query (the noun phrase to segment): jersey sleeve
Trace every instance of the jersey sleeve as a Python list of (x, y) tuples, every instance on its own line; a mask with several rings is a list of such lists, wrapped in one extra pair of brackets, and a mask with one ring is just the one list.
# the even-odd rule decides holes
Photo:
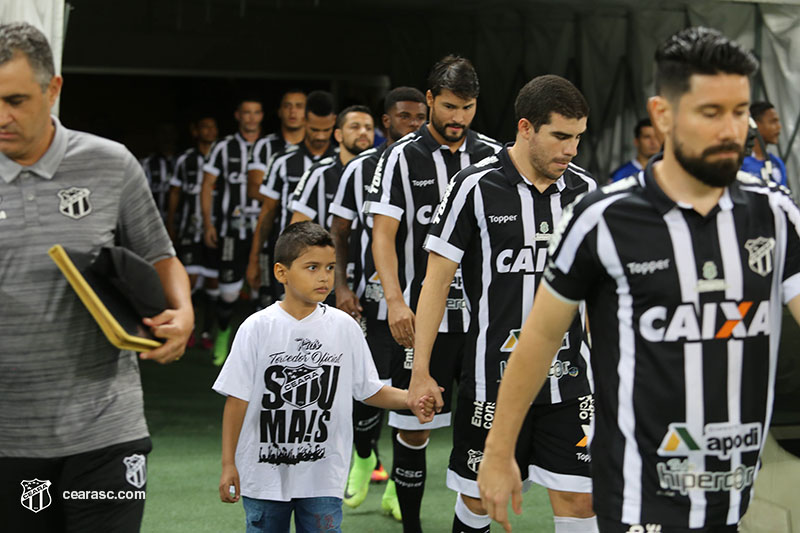
[(461, 171), (454, 176), (434, 214), (428, 234), (424, 242), (423, 246), (427, 251), (436, 253), (456, 263), (460, 263), (466, 249), (478, 229), (478, 223), (475, 213), (475, 196), (480, 197), (479, 179), (485, 173), (465, 173)]
[(565, 208), (551, 240), (548, 250), (548, 258), (542, 281), (557, 295), (565, 300), (575, 303), (585, 299), (591, 288), (605, 271), (597, 256), (597, 242), (598, 226), (602, 220), (605, 210), (614, 198), (605, 198), (606, 201), (592, 201), (597, 196), (591, 195), (579, 200)]
[(258, 338), (258, 326), (263, 324), (257, 316), (252, 316), (244, 321), (237, 331), (229, 354), (221, 371), (212, 387), (214, 391), (226, 396), (232, 396), (245, 401), (249, 401), (253, 390), (256, 369)]
[(364, 209), (367, 214), (389, 216), (398, 220), (402, 220), (406, 205), (404, 190), (404, 177), (407, 182), (408, 174), (408, 166), (402, 146), (388, 148), (382, 155), (375, 170), (365, 204)]
[(307, 216), (312, 220), (316, 218), (319, 211), (317, 189), (324, 174), (322, 167), (312, 166), (304, 173), (291, 197), (290, 206), (290, 211), (302, 213)]
[(354, 399), (361, 401), (374, 395), (384, 386), (380, 380), (372, 356), (365, 338), (360, 327), (356, 322), (346, 315), (343, 317), (348, 321), (347, 326), (348, 345), (352, 347), (353, 361), (352, 359), (353, 369), (352, 394)]
[(340, 180), (332, 203), (329, 208), (329, 212), (338, 217), (348, 220), (353, 220), (357, 218), (359, 207), (357, 204), (355, 196), (355, 175), (356, 171), (364, 171), (360, 161), (358, 163), (348, 164), (345, 168)]
[(224, 141), (217, 144), (212, 152), (209, 156), (208, 160), (204, 166), (203, 171), (217, 177), (222, 173), (222, 151), (226, 144)]
[(176, 162), (173, 174), (170, 180), (170, 186), (177, 187), (183, 187), (183, 177), (185, 174), (185, 163), (187, 159), (187, 154), (182, 154)]
[(283, 167), (282, 163), (284, 159), (276, 156), (272, 157), (265, 176), (265, 180), (259, 189), (259, 193), (275, 200), (280, 200), (281, 196), (281, 191), (284, 178), (280, 171)]
[(250, 161), (248, 164), (248, 171), (253, 170), (258, 170), (263, 172), (267, 172), (267, 167), (271, 153), (271, 146), (267, 138), (263, 138), (258, 141), (254, 147)]
[(127, 152), (125, 164), (125, 178), (121, 195), (117, 228), (121, 245), (129, 249), (152, 264), (175, 255), (175, 251), (169, 238), (140, 164), (131, 154)]
[(781, 191), (773, 191), (772, 196), (772, 201), (777, 203), (785, 219), (786, 231), (786, 247), (782, 282), (783, 304), (787, 303), (800, 294), (800, 210), (788, 194)]

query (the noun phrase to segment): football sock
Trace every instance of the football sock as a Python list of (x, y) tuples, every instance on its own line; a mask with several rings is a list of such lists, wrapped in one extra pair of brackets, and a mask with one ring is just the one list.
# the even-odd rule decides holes
[(488, 514), (482, 515), (477, 514), (470, 510), (465, 503), (459, 493), (456, 498), (455, 511), (452, 533), (490, 533), (491, 519)]
[(554, 516), (554, 533), (598, 533), (599, 529), (598, 528), (596, 517), (586, 518), (578, 518), (570, 517)]
[(417, 533), (421, 531), (420, 513), (421, 501), (423, 496), (426, 474), (426, 458), (425, 451), (428, 441), (420, 446), (412, 446), (403, 441), (399, 434), (394, 438), (393, 449), (394, 453), (393, 468), (393, 475), (402, 516), (404, 533)]
[(359, 457), (364, 458), (369, 457), (371, 452), (376, 449), (376, 443), (379, 437), (382, 424), (383, 409), (370, 406), (358, 401), (354, 401), (353, 412), (354, 434), (354, 446)]

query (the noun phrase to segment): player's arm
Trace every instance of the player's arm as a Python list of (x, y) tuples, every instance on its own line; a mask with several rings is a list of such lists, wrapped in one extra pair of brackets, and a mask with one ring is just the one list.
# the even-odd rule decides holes
[(562, 338), (572, 322), (577, 308), (577, 302), (569, 302), (555, 295), (546, 283), (541, 283), (536, 293), (533, 307), (525, 322), (517, 345), (510, 357), (499, 388), (497, 404), (493, 425), (486, 438), (484, 455), (478, 474), (478, 484), (482, 502), (491, 517), (502, 524), (507, 532), (511, 529), (508, 521), (507, 506), (510, 497), (514, 513), (521, 514), (521, 489), (520, 472), (514, 457), (515, 446), (523, 420), (532, 402), (545, 380), (553, 358), (560, 346)]
[(259, 254), (264, 244), (267, 240), (271, 232), (278, 204), (278, 200), (265, 196), (253, 235), (246, 274), (247, 281), (251, 288), (256, 289), (261, 286), (261, 271), (259, 263)]
[(356, 295), (347, 285), (347, 264), (349, 256), (349, 238), (351, 233), (352, 221), (334, 214), (332, 221), (331, 230), (332, 237), (335, 245), (336, 261), (334, 292), (336, 299), (336, 306), (358, 320), (360, 320), (362, 308)]
[[(375, 407), (386, 409), (398, 410), (406, 408), (408, 395), (408, 391), (385, 385), (373, 395), (363, 400), (363, 403)], [(426, 423), (432, 421), (434, 412), (433, 405), (433, 400), (430, 396), (426, 396), (419, 399), (417, 403), (417, 410), (422, 414), (418, 415), (422, 423)]]
[[(373, 235), (372, 250), (375, 266), (380, 279), (387, 305), (389, 326), (393, 337), (398, 344), (407, 347), (413, 347), (415, 322), (415, 315), (405, 302), (398, 275), (398, 259), (395, 247), (395, 241), (400, 221), (390, 216), (375, 214), (373, 220)], [(408, 259), (413, 261), (413, 257)]]
[(180, 201), (181, 187), (172, 185), (169, 190), (166, 220), (166, 230), (174, 244), (177, 240), (177, 232), (175, 226), (175, 215)]
[[(235, 463), (235, 454), (239, 437), (248, 405), (248, 402), (232, 396), (228, 396), (224, 407), (222, 429), (222, 472), (219, 485), (219, 493), (222, 502), (231, 503), (237, 502), (240, 497), (240, 484), (238, 472)], [(230, 495), (230, 486), (235, 486), (235, 495)]]
[(430, 376), (430, 363), (432, 348), (437, 336), (438, 328), (444, 314), (451, 283), (458, 267), (457, 263), (434, 252), (429, 252), (426, 274), (417, 307), (412, 374), (409, 390), (408, 407), (417, 414), (415, 408), (418, 404), (418, 400), (424, 396), (432, 396), (435, 400), (435, 408), (438, 413), (443, 406), (443, 400), (437, 382)]
[(169, 257), (154, 263), (154, 267), (159, 276), (169, 308), (153, 317), (143, 319), (144, 324), (150, 327), (155, 336), (167, 340), (162, 346), (152, 351), (141, 354), (141, 359), (151, 359), (163, 364), (179, 359), (183, 354), (194, 326), (194, 313), (191, 298), (191, 292), (189, 279), (185, 269), (179, 260), (175, 257)]
[(249, 198), (257, 200), (262, 203), (266, 200), (267, 197), (259, 192), (259, 190), (263, 182), (265, 174), (265, 171), (258, 169), (248, 169), (247, 194)]
[(299, 211), (294, 211), (290, 220), (290, 224), (293, 224), (298, 222), (309, 221), (312, 219), (305, 214)]
[(204, 238), (206, 245), (211, 248), (216, 248), (218, 239), (217, 231), (212, 221), (212, 215), (213, 193), (217, 177), (208, 172), (204, 172), (203, 180), (201, 188), (201, 208), (203, 220)]

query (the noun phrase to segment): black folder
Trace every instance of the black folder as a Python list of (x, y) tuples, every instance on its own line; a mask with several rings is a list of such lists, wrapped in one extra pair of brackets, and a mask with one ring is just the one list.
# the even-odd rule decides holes
[(162, 345), (142, 323), (142, 318), (156, 316), (168, 307), (159, 276), (153, 266), (132, 252), (122, 247), (103, 248), (98, 255), (68, 251), (60, 245), (55, 245), (47, 252), (51, 257), (110, 342), (120, 349), (141, 352), (149, 351)]

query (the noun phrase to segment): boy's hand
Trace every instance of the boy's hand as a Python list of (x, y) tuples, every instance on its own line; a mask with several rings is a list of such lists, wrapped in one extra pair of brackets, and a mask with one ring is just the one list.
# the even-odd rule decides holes
[[(238, 472), (234, 464), (229, 466), (223, 466), (222, 473), (219, 486), (219, 490), (221, 501), (227, 503), (236, 503), (240, 498), (240, 484)], [(236, 489), (232, 495), (230, 489), (230, 488), (232, 486)]]
[[(420, 398), (417, 405), (419, 413), (418, 417), (421, 423), (426, 423), (433, 420), (435, 412), (435, 400), (433, 396), (427, 395)], [(440, 386), (441, 391), (445, 390), (441, 387)]]

